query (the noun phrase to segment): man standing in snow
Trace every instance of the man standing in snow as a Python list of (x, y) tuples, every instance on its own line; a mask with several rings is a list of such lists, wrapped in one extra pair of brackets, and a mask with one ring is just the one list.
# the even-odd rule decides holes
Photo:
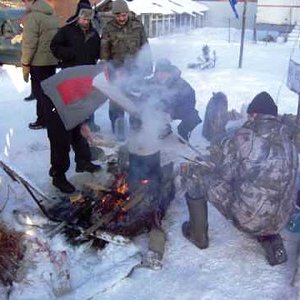
[(55, 69), (57, 64), (57, 60), (53, 55), (50, 49), (50, 43), (59, 26), (58, 18), (54, 15), (54, 11), (51, 6), (52, 2), (51, 0), (22, 0), (27, 10), (27, 13), (25, 17), (22, 44), (22, 55), (21, 60), (23, 71), (23, 77), (26, 82), (28, 82), (30, 73), (32, 84), (32, 91), (37, 100), (37, 117), (36, 121), (29, 124), (29, 129), (40, 129), (46, 127), (45, 110), (45, 98), (40, 83), (42, 81), (55, 74)]
[[(48, 98), (47, 113), (47, 132), (50, 143), (51, 161), (51, 166), (49, 174), (53, 178), (52, 183), (56, 187), (62, 192), (67, 193), (71, 193), (75, 191), (75, 187), (67, 180), (65, 174), (69, 168), (70, 164), (69, 152), (71, 145), (75, 153), (76, 172), (88, 172), (93, 173), (100, 170), (100, 166), (91, 163), (91, 152), (87, 140), (82, 135), (82, 125), (80, 124), (70, 130), (66, 129), (52, 102)], [(100, 39), (97, 32), (89, 26), (94, 13), (90, 5), (81, 4), (78, 15), (74, 22), (66, 25), (60, 29), (54, 37), (51, 43), (51, 49), (56, 57), (61, 60), (62, 67), (72, 66), (86, 64), (95, 64), (99, 56), (100, 44)]]
[[(150, 49), (144, 28), (142, 23), (135, 17), (134, 13), (130, 12), (127, 4), (125, 0), (117, 0), (112, 2), (112, 12), (114, 15), (114, 19), (108, 22), (103, 29), (101, 44), (101, 59), (107, 62), (106, 68), (106, 74), (109, 80), (122, 82), (129, 86), (128, 78), (134, 76), (138, 79), (142, 79), (146, 76), (152, 74), (152, 61)], [(115, 123), (118, 118), (122, 124), (120, 127), (124, 128), (124, 110), (110, 101), (109, 114), (113, 132), (115, 132)]]
[(186, 199), (190, 216), (190, 221), (183, 223), (182, 228), (183, 235), (198, 247), (202, 249), (208, 247), (207, 201), (211, 203), (240, 230), (255, 236), (265, 250), (267, 259), (270, 265), (277, 265), (287, 261), (287, 255), (279, 232), (286, 224), (294, 207), (296, 196), (296, 178), (298, 166), (298, 156), (294, 145), (287, 128), (277, 117), (277, 107), (268, 93), (262, 92), (255, 97), (248, 107), (247, 112), (249, 116), (249, 120), (229, 138), (224, 139), (221, 144), (218, 159), (214, 161), (214, 167), (203, 167), (203, 163), (189, 165), (183, 178), (187, 188)]
[[(68, 19), (66, 25), (61, 28), (54, 37), (51, 43), (50, 47), (54, 56), (59, 60), (60, 67), (64, 68), (82, 65), (95, 65), (100, 57), (100, 38), (98, 32), (93, 28), (92, 21), (94, 14), (89, 0), (80, 0), (77, 6), (76, 14)], [(92, 131), (99, 131), (100, 127), (94, 123), (94, 115), (93, 113), (87, 121), (87, 123)], [(83, 16), (79, 16), (80, 12), (86, 14)]]

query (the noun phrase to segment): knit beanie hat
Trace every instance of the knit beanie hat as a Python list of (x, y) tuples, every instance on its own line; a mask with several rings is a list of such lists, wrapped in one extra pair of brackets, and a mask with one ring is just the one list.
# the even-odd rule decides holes
[(130, 11), (128, 6), (126, 2), (127, 1), (121, 0), (116, 0), (112, 2), (112, 12), (113, 14), (124, 13), (128, 13)]
[(269, 114), (275, 116), (279, 115), (278, 114), (278, 109), (274, 101), (270, 95), (266, 92), (264, 91), (255, 96), (251, 103), (249, 105), (247, 109), (247, 113), (249, 114), (256, 113), (265, 114)]

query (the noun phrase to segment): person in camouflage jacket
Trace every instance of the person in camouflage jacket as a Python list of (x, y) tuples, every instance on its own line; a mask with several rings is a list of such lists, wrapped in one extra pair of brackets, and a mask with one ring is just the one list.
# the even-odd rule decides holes
[[(136, 17), (134, 13), (130, 12), (125, 0), (117, 0), (112, 3), (112, 13), (114, 14), (115, 18), (107, 23), (102, 32), (101, 47), (101, 59), (107, 62), (106, 67), (106, 74), (109, 80), (126, 82), (127, 87), (129, 78), (135, 77), (133, 81), (141, 79), (152, 73), (152, 59), (149, 45), (143, 25)], [(110, 103), (109, 114), (113, 131), (115, 131), (115, 123), (118, 118), (124, 119), (124, 111), (114, 104)]]
[[(287, 258), (283, 244), (279, 233), (290, 217), (296, 200), (296, 180), (298, 165), (298, 155), (294, 144), (290, 137), (290, 131), (277, 116), (277, 107), (268, 93), (262, 92), (255, 97), (248, 107), (249, 120), (230, 137), (223, 140), (219, 148), (219, 155), (215, 155), (214, 168), (204, 169), (202, 165), (191, 164), (186, 176), (187, 192), (187, 201), (192, 201), (201, 198), (208, 200), (228, 219), (232, 220), (234, 225), (240, 230), (256, 237), (266, 251), (268, 261), (272, 265), (284, 262)], [(191, 222), (186, 222), (183, 228), (183, 233), (188, 239), (193, 240)]]

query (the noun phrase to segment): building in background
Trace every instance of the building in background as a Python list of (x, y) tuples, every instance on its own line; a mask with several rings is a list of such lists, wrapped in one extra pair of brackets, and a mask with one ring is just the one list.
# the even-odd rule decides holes
[[(239, 0), (236, 6), (235, 6), (239, 16), (237, 20), (230, 5), (228, 0), (208, 0), (204, 1), (200, 0), (193, 0), (196, 2), (204, 5), (210, 8), (205, 17), (203, 25), (207, 27), (218, 27), (222, 28), (227, 27), (232, 28), (241, 29), (242, 25), (242, 17), (244, 0)], [(248, 0), (247, 9), (246, 28), (252, 30), (255, 28), (256, 20), (256, 4), (257, 0)]]
[(76, 5), (77, 7), (78, 0), (54, 0), (54, 9), (60, 20), (60, 24), (63, 25), (66, 20), (71, 16), (73, 15), (76, 10)]
[[(205, 5), (189, 0), (134, 0), (128, 2), (129, 9), (138, 15), (143, 23), (146, 31), (149, 37), (153, 37), (170, 34), (177, 32), (189, 30), (203, 26), (203, 20), (208, 9)], [(100, 19), (109, 18), (109, 8), (112, 0), (103, 0), (101, 1), (97, 1), (97, 9), (100, 15)]]
[[(260, 31), (269, 32), (270, 35), (276, 37), (280, 35), (290, 40), (299, 36), (300, 14), (300, 0), (257, 0), (257, 21), (256, 19), (257, 26), (257, 30)], [(292, 29), (295, 31), (291, 34)]]
[[(77, 4), (78, 0), (53, 0), (53, 4), (55, 12), (59, 17), (61, 26), (64, 23), (67, 18), (74, 14)], [(0, 0), (0, 8), (23, 8), (24, 6), (21, 0)]]

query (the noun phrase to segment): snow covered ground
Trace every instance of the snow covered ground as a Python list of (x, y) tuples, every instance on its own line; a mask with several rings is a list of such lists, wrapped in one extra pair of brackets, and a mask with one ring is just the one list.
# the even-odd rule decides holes
[[(148, 299), (162, 300), (173, 299), (187, 300), (266, 299), (297, 299), (297, 289), (289, 287), (296, 264), (296, 247), (299, 236), (284, 230), (283, 235), (290, 260), (284, 265), (272, 267), (266, 263), (263, 251), (257, 243), (246, 235), (238, 231), (220, 215), (213, 207), (209, 206), (209, 227), (210, 245), (208, 249), (201, 251), (183, 238), (180, 225), (188, 218), (187, 210), (182, 191), (178, 182), (178, 191), (165, 219), (163, 225), (167, 233), (167, 242), (163, 269), (159, 271), (137, 269), (130, 278), (125, 277), (131, 267), (141, 259), (139, 253), (145, 250), (147, 243), (147, 236), (141, 236), (128, 246), (120, 246), (110, 245), (98, 253), (84, 248), (73, 248), (67, 245), (60, 236), (48, 241), (41, 232), (30, 233), (48, 243), (54, 256), (61, 251), (67, 251), (70, 263), (71, 285), (77, 287), (72, 294), (66, 295), (63, 299), (73, 300)], [(287, 89), (285, 82), (292, 44), (260, 43), (254, 44), (251, 40), (251, 32), (247, 32), (242, 69), (238, 69), (239, 47), (240, 32), (232, 31), (230, 44), (227, 40), (227, 29), (203, 28), (192, 32), (154, 39), (150, 41), (155, 59), (167, 57), (182, 70), (184, 78), (189, 81), (196, 91), (197, 97), (197, 107), (203, 120), (206, 105), (213, 92), (222, 91), (228, 96), (229, 108), (241, 109), (242, 105), (250, 102), (256, 94), (264, 90), (271, 94), (279, 107), (279, 113), (297, 113), (298, 96)], [(45, 130), (35, 131), (28, 129), (28, 123), (35, 120), (35, 102), (24, 102), (23, 98), (29, 94), (30, 86), (22, 81), (21, 69), (8, 66), (0, 67), (0, 152), (3, 157), (18, 169), (48, 195), (56, 193), (48, 176), (49, 162), (49, 146)], [(52, 266), (49, 259), (50, 253), (45, 250), (39, 252), (32, 249), (32, 261), (28, 263), (28, 273), (26, 280), (16, 285), (10, 298), (16, 300), (55, 299), (51, 289), (50, 275)], [(37, 208), (26, 191), (16, 184), (10, 182), (11, 186), (7, 205), (1, 215), (1, 219), (19, 229), (12, 217), (12, 210), (16, 208), (24, 210), (38, 212)], [(217, 52), (217, 63), (215, 69), (202, 71), (188, 69), (187, 64), (195, 61), (205, 43)], [(96, 112), (96, 121), (101, 127), (101, 133), (107, 137), (111, 136), (106, 104)], [(202, 125), (193, 132), (191, 143), (204, 152), (208, 143), (201, 135)], [(162, 150), (172, 152), (176, 157), (176, 162), (180, 161), (180, 155), (185, 155), (188, 151), (184, 145), (179, 144), (175, 146), (169, 140), (170, 147)], [(0, 208), (8, 196), (7, 185), (8, 180), (0, 170), (2, 182), (0, 186)], [(74, 174), (74, 161), (67, 174), (71, 181)]]

